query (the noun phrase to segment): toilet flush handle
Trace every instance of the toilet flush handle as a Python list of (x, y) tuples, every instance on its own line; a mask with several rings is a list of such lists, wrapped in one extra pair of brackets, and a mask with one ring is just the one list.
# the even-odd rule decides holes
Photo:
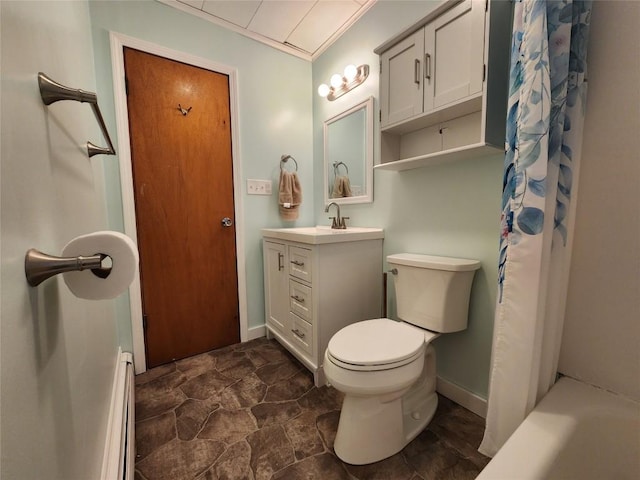
[(395, 268), (388, 270), (388, 272), (394, 275), (397, 275), (398, 274), (398, 270)]

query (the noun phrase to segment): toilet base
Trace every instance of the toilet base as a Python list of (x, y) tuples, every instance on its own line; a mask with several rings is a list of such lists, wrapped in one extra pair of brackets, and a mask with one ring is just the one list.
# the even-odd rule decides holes
[(389, 396), (367, 396), (345, 395), (334, 445), (335, 454), (344, 462), (355, 465), (362, 465), (376, 462), (396, 454), (424, 430), (434, 416), (438, 403), (438, 399), (435, 389), (435, 353), (431, 346), (427, 350), (424, 368), (418, 381), (404, 393), (393, 395), (392, 400), (388, 401)]

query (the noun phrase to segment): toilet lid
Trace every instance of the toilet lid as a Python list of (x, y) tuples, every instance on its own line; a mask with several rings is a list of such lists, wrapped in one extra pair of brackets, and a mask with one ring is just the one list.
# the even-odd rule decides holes
[(381, 318), (354, 323), (343, 328), (334, 335), (329, 342), (327, 349), (329, 354), (337, 360), (351, 365), (366, 366), (376, 366), (395, 364), (414, 356), (421, 351), (425, 344), (425, 332), (428, 333), (410, 325), (385, 318)]

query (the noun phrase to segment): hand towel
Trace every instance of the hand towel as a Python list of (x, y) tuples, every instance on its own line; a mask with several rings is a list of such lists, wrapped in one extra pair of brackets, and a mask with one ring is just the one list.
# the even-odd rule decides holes
[(349, 176), (336, 176), (334, 183), (332, 194), (331, 198), (335, 198), (348, 197), (352, 196), (352, 192), (350, 184)]
[(302, 194), (299, 180), (296, 172), (289, 172), (281, 169), (279, 183), (279, 208), (280, 214), (283, 220), (292, 221), (297, 219), (299, 214), (299, 206), (302, 201)]

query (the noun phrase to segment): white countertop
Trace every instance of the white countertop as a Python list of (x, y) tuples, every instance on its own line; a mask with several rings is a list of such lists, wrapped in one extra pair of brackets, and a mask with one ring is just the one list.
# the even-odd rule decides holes
[(345, 242), (378, 239), (384, 238), (384, 230), (380, 228), (354, 227), (348, 227), (345, 229), (333, 229), (329, 226), (316, 226), (314, 227), (271, 228), (265, 228), (261, 230), (263, 237), (276, 239), (292, 241), (309, 244), (321, 244)]

